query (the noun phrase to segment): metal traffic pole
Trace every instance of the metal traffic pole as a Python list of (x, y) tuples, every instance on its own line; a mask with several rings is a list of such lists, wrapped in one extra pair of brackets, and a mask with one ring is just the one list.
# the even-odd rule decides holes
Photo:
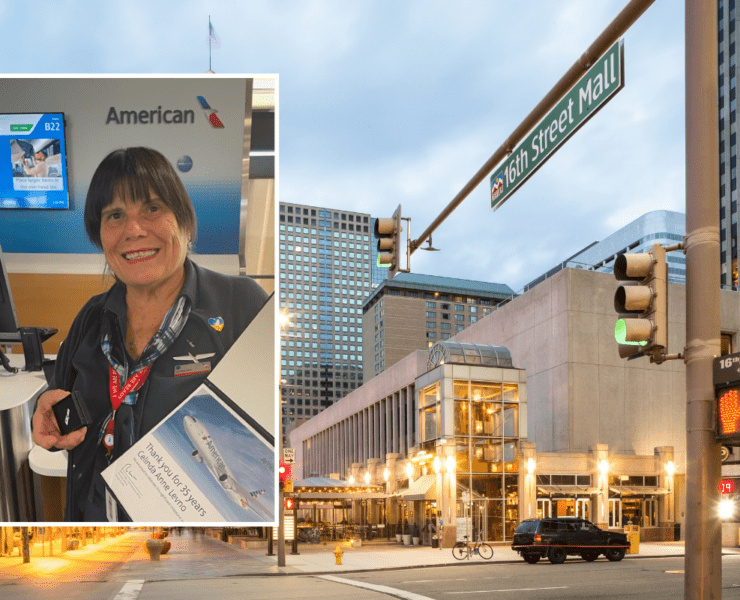
[(684, 355), (686, 366), (686, 424), (687, 430), (685, 580), (685, 600), (717, 600), (721, 598), (721, 523), (718, 512), (721, 470), (720, 445), (715, 440), (713, 369), (713, 358), (720, 355), (720, 239), (718, 210), (719, 188), (716, 3), (703, 0), (686, 0), (686, 175), (686, 346)]
[(416, 240), (409, 240), (407, 256), (413, 254), (422, 244), (491, 172), (495, 166), (508, 156), (538, 122), (543, 119), (560, 100), (581, 78), (596, 60), (600, 58), (656, 0), (631, 0), (628, 3), (526, 117), (427, 228)]

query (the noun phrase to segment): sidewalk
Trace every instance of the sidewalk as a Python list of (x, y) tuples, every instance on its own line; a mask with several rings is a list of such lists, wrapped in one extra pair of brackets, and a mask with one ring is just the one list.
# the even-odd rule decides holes
[(148, 535), (143, 532), (129, 532), (121, 536), (102, 540), (96, 543), (89, 543), (83, 548), (62, 553), (56, 550), (53, 556), (49, 556), (49, 545), (43, 547), (41, 543), (30, 544), (31, 562), (23, 564), (22, 557), (16, 552), (11, 556), (0, 556), (0, 583), (17, 579), (43, 580), (53, 578), (55, 582), (82, 582), (103, 580), (122, 565), (128, 558), (134, 547), (140, 545), (142, 540)]
[[(277, 567), (277, 556), (266, 556), (266, 549), (245, 549), (201, 535), (185, 532), (183, 536), (172, 535), (167, 538), (172, 544), (171, 550), (158, 561), (151, 561), (142, 544), (149, 534), (145, 531), (132, 531), (118, 538), (92, 545), (83, 550), (70, 551), (60, 557), (48, 558), (34, 557), (30, 564), (23, 565), (19, 557), (0, 558), (0, 582), (22, 577), (51, 577), (58, 579), (125, 581), (130, 580), (159, 581), (238, 576), (261, 576), (315, 574), (335, 574), (364, 571), (494, 563), (521, 562), (521, 558), (506, 545), (494, 545), (494, 557), (488, 562), (477, 556), (461, 561), (454, 559), (450, 549), (432, 549), (428, 547), (405, 547), (392, 542), (374, 542), (358, 547), (342, 546), (342, 565), (336, 565), (333, 552), (338, 543), (299, 544), (299, 555), (291, 555), (291, 545), (286, 543), (286, 567)], [(684, 542), (641, 543), (639, 555), (626, 555), (625, 560), (634, 560), (647, 557), (684, 556)], [(740, 554), (740, 548), (723, 548), (723, 554)]]

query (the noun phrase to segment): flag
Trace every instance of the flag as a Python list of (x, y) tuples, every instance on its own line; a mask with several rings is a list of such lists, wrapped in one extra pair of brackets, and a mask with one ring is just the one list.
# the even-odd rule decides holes
[(209, 44), (212, 49), (218, 49), (221, 47), (221, 43), (220, 39), (216, 33), (209, 19), (209, 33), (207, 38), (206, 43)]

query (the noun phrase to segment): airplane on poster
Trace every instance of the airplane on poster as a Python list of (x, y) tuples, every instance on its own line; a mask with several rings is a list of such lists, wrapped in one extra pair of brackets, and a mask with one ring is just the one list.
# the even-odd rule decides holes
[(220, 451), (204, 425), (193, 416), (185, 416), (183, 420), (186, 433), (195, 447), (191, 455), (196, 462), (205, 464), (211, 474), (235, 503), (244, 509), (249, 510), (256, 514), (260, 520), (269, 521), (274, 521), (273, 511), (264, 506), (258, 497), (265, 493), (265, 489), (250, 492), (237, 483), (232, 473), (228, 467)]

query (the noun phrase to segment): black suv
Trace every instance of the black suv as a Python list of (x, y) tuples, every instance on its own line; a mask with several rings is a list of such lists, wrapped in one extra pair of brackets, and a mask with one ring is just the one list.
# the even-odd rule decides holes
[(516, 529), (511, 548), (520, 554), (528, 563), (533, 564), (545, 556), (554, 564), (562, 564), (568, 555), (579, 555), (585, 560), (590, 562), (595, 560), (603, 553), (609, 561), (618, 561), (622, 560), (629, 545), (626, 535), (622, 533), (603, 531), (587, 520), (576, 518), (548, 518), (544, 519), (530, 519), (522, 521)]

